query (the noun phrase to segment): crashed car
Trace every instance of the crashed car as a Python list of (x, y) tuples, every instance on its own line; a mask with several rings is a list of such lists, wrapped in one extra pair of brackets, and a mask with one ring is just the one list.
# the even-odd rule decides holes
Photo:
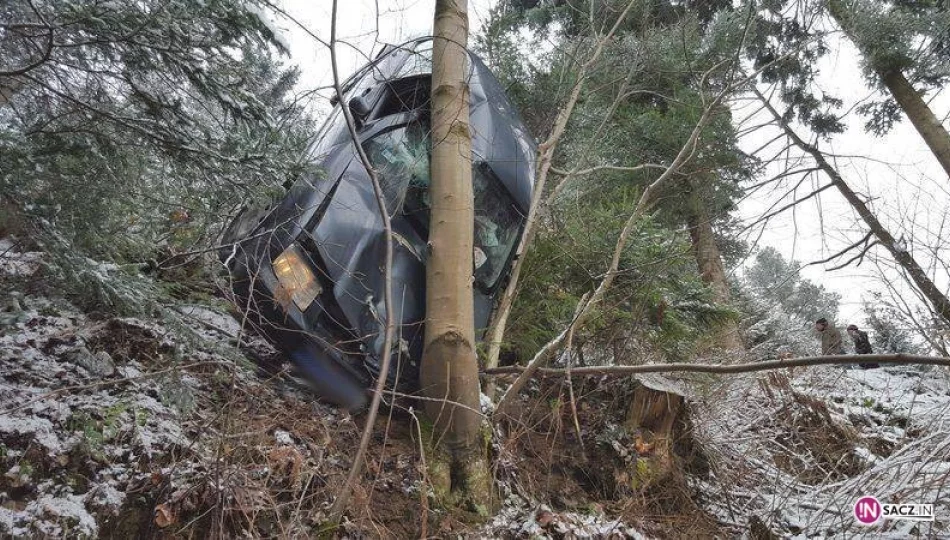
[[(355, 119), (358, 136), (380, 180), (393, 229), (394, 247), (392, 271), (394, 311), (398, 318), (388, 385), (407, 392), (417, 389), (424, 334), (426, 262), (429, 221), (429, 109), (432, 41), (424, 38), (387, 48), (343, 84), (343, 99), (333, 99), (333, 109), (308, 152), (323, 174), (297, 179), (280, 202), (270, 209), (244, 209), (226, 230), (221, 258), (228, 268), (236, 298), (249, 321), (289, 355), (299, 372), (322, 397), (353, 410), (365, 404), (367, 389), (379, 375), (384, 343), (385, 315), (383, 266), (386, 236), (369, 174), (360, 160), (340, 107), (347, 106)], [(475, 223), (473, 280), (476, 329), (484, 329), (508, 275), (530, 203), (535, 167), (536, 145), (496, 78), (476, 55), (469, 54), (469, 71)]]

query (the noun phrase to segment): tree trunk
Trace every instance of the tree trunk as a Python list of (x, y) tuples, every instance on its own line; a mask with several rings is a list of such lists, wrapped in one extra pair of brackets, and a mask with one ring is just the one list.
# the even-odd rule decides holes
[(928, 300), (937, 314), (950, 323), (950, 301), (945, 293), (938, 288), (907, 249), (896, 240), (870, 210), (865, 202), (854, 192), (837, 171), (825, 158), (823, 153), (814, 146), (807, 143), (797, 135), (761, 93), (754, 89), (757, 96), (792, 141), (800, 148), (811, 155), (818, 165), (826, 174), (836, 188), (856, 211), (878, 240), (891, 254), (893, 258), (907, 273), (918, 289)]
[(437, 476), (451, 485), (438, 487), (437, 491), (455, 494), (475, 507), (485, 504), (490, 495), (486, 448), (481, 444), (480, 392), (475, 344), (473, 296), (473, 236), (474, 211), (469, 117), (468, 60), (466, 51), (468, 18), (466, 0), (437, 0), (434, 21), (431, 136), (432, 140), (430, 197), (431, 207), (426, 289), (426, 326), (421, 372), (422, 393), (429, 398), (424, 407), (432, 422), (434, 443), (444, 449), (451, 474)]
[(893, 70), (888, 72), (877, 71), (883, 82), (928, 146), (950, 178), (950, 135), (937, 118), (918, 92), (913, 87), (900, 70)]
[[(928, 146), (935, 157), (950, 178), (950, 135), (917, 91), (905, 77), (899, 68), (888, 68), (871, 64), (872, 68)], [(871, 56), (865, 53), (862, 45), (851, 30), (850, 13), (847, 7), (841, 4), (840, 0), (830, 0), (828, 4), (829, 12), (845, 33), (864, 55), (866, 60)]]
[[(689, 191), (688, 222), (692, 249), (702, 280), (712, 288), (716, 302), (723, 305), (731, 305), (731, 295), (722, 260), (708, 213), (699, 188), (694, 181), (690, 181)], [(735, 321), (730, 320), (721, 327), (714, 340), (717, 345), (726, 350), (737, 351), (745, 350)]]
[(675, 422), (683, 410), (684, 397), (676, 393), (654, 389), (642, 384), (638, 384), (633, 394), (633, 398), (628, 408), (624, 424), (627, 431), (634, 439), (634, 448), (637, 453), (636, 465), (629, 477), (629, 487), (636, 491), (642, 492), (666, 478), (673, 469), (674, 463), (673, 447)]

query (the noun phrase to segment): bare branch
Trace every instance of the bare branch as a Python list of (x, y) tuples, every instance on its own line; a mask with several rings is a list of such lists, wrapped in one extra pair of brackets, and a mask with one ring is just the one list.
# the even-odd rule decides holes
[(536, 228), (537, 218), (543, 199), (543, 192), (548, 174), (551, 169), (554, 152), (565, 130), (579, 98), (589, 70), (600, 57), (606, 44), (613, 36), (637, 1), (631, 1), (617, 18), (614, 24), (606, 35), (598, 41), (592, 54), (581, 67), (567, 103), (558, 113), (555, 125), (549, 137), (538, 148), (538, 161), (540, 165), (533, 190), (532, 199), (522, 235), (515, 253), (515, 262), (510, 274), (508, 283), (500, 299), (486, 334), (489, 350), (485, 363), (488, 367), (497, 366), (501, 345), (507, 322), (516, 293), (526, 250), (532, 239)]
[[(950, 358), (932, 356), (897, 354), (842, 355), (819, 356), (740, 364), (650, 364), (635, 366), (598, 366), (578, 367), (570, 369), (538, 368), (531, 373), (546, 376), (567, 376), (568, 372), (575, 376), (622, 376), (646, 373), (661, 373), (684, 372), (723, 374), (737, 374), (800, 367), (824, 365), (848, 365), (862, 363), (872, 363), (896, 365), (930, 365), (950, 367)], [(483, 370), (482, 374), (489, 376), (523, 375), (530, 368), (519, 366), (511, 366)]]
[(368, 447), (390, 368), (395, 322), (392, 289), (392, 280), (393, 238), (390, 218), (378, 176), (359, 139), (351, 112), (342, 102), (343, 94), (335, 49), (338, 0), (332, 0), (331, 31), (329, 47), (335, 91), (341, 99), (340, 107), (344, 115), (349, 133), (363, 166), (370, 176), (378, 208), (383, 224), (386, 240), (385, 257), (383, 265), (385, 316), (386, 320), (380, 371), (362, 435), (354, 460), (346, 480), (329, 511), (331, 523), (339, 523), (349, 499), (354, 484), (361, 471), (363, 460)]

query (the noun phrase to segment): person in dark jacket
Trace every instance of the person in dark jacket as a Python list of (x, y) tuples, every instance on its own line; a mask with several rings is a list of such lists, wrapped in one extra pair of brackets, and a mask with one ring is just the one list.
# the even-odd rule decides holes
[[(873, 354), (873, 350), (868, 338), (868, 334), (866, 332), (859, 330), (857, 326), (852, 324), (847, 327), (847, 332), (853, 341), (856, 354)], [(869, 369), (878, 368), (880, 364), (874, 363), (859, 363), (860, 367), (863, 369)]]

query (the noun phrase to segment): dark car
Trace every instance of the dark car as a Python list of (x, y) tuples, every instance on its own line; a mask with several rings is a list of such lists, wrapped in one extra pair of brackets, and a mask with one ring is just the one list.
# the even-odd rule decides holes
[[(383, 265), (386, 239), (382, 220), (369, 175), (359, 159), (340, 107), (346, 103), (355, 118), (359, 137), (382, 184), (395, 238), (392, 274), (395, 312), (399, 318), (388, 385), (407, 392), (417, 389), (425, 313), (425, 269), (429, 221), (429, 115), (431, 40), (422, 39), (387, 48), (343, 85), (344, 98), (333, 102), (334, 108), (309, 151), (323, 174), (299, 179), (275, 207), (265, 210), (245, 209), (227, 229), (222, 259), (229, 268), (234, 292), (249, 321), (289, 355), (300, 372), (324, 398), (354, 410), (366, 401), (366, 389), (379, 374), (385, 324)], [(497, 80), (475, 54), (469, 54), (469, 74), (475, 208), (474, 297), (476, 329), (486, 326), (497, 295), (507, 278), (531, 199), (537, 147)]]

